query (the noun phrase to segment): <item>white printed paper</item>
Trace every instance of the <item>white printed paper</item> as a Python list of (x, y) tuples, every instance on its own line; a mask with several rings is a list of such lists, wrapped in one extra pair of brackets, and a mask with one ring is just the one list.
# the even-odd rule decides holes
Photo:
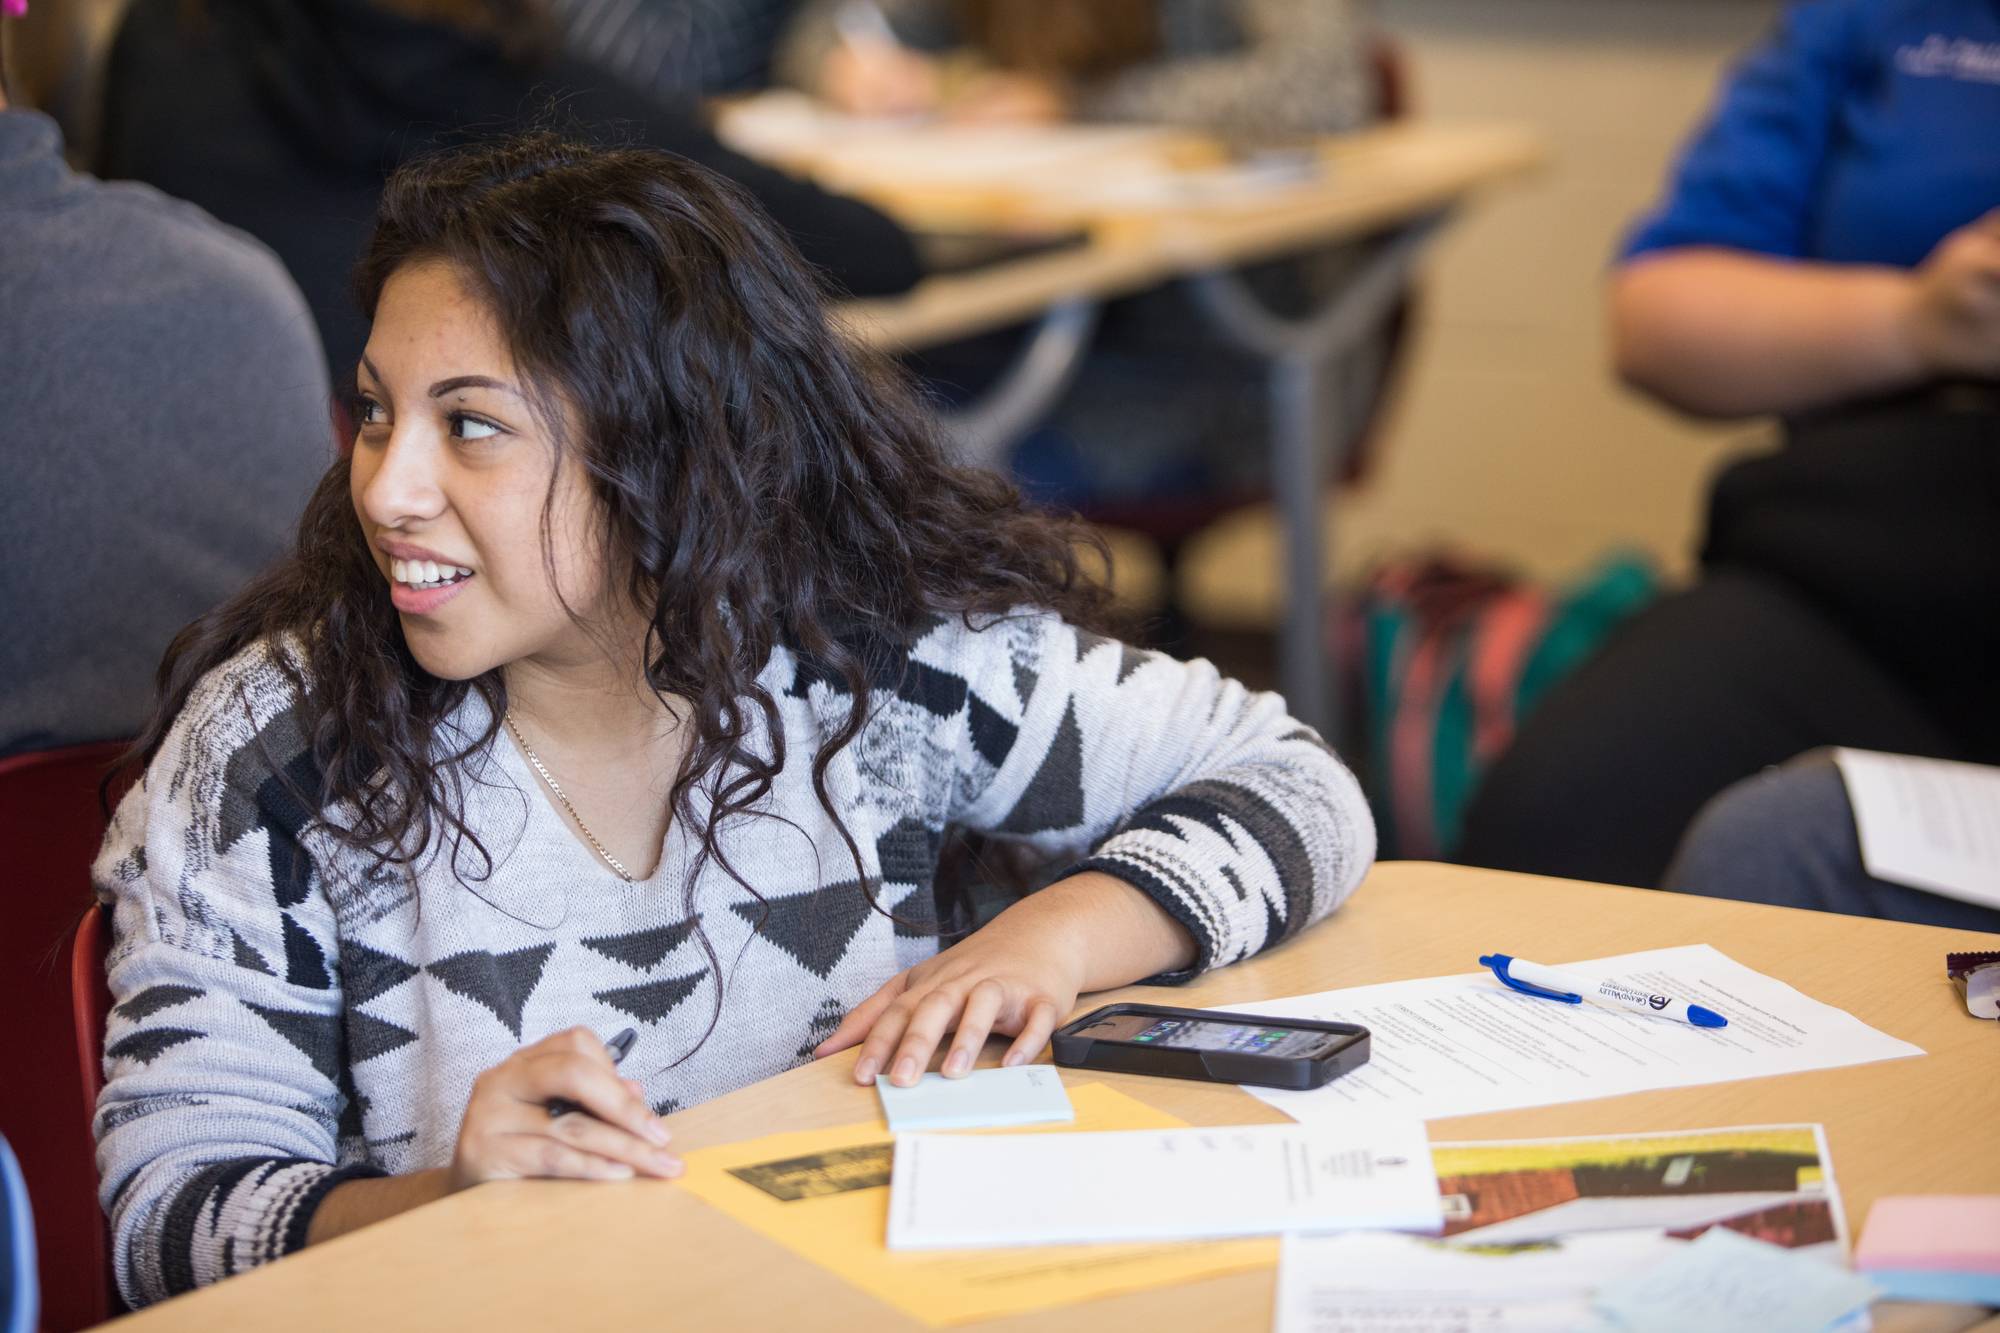
[(1602, 1325), (1590, 1306), (1595, 1285), (1649, 1270), (1685, 1245), (1655, 1232), (1572, 1237), (1530, 1250), (1467, 1251), (1443, 1242), (1375, 1232), (1357, 1232), (1340, 1235), (1287, 1235), (1282, 1245), (1274, 1324), (1275, 1333), (1567, 1333)]
[(1713, 1008), (1729, 1020), (1726, 1029), (1705, 1029), (1655, 1016), (1587, 1004), (1571, 1005), (1509, 991), (1488, 971), (1366, 986), (1220, 1008), (1275, 1018), (1310, 1018), (1363, 1024), (1372, 1030), (1370, 1062), (1319, 1089), (1301, 1092), (1245, 1086), (1245, 1090), (1301, 1121), (1338, 1121), (1357, 1114), (1405, 1114), (1431, 1119), (1865, 1063), (1925, 1054), (1921, 1048), (1878, 1031), (1842, 1010), (1826, 1005), (1703, 944), (1653, 950), (1582, 962), (1545, 961), (1585, 980), (1616, 979)]
[(2000, 910), (2000, 767), (1841, 748), (1835, 752), (1853, 811), (1864, 864), (1873, 877)]
[(895, 1250), (1209, 1238), (1357, 1227), (1435, 1232), (1444, 1224), (1427, 1137), (1420, 1121), (1348, 1118), (1338, 1126), (1261, 1125), (1219, 1128), (984, 1136), (913, 1134), (897, 1138), (893, 1163), (887, 1245)]

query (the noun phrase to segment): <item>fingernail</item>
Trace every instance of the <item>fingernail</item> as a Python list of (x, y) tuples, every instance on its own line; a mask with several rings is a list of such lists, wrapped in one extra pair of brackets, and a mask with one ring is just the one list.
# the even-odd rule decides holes
[(630, 1179), (635, 1174), (632, 1167), (623, 1163), (608, 1163), (605, 1168), (605, 1179)]
[(891, 1081), (898, 1085), (906, 1085), (915, 1081), (917, 1074), (916, 1063), (913, 1057), (903, 1057), (895, 1066)]
[(1014, 1067), (1023, 1063), (1027, 1057), (1023, 1054), (1016, 1052), (1010, 1052), (1003, 1059), (1003, 1065), (1007, 1067)]
[(666, 1152), (658, 1152), (651, 1155), (650, 1160), (658, 1173), (667, 1176), (678, 1176), (682, 1170), (682, 1164), (680, 1159)]
[(971, 1056), (969, 1052), (962, 1050), (955, 1050), (947, 1058), (943, 1067), (942, 1072), (949, 1077), (958, 1077), (964, 1075), (971, 1063)]
[(663, 1146), (668, 1142), (671, 1136), (669, 1131), (655, 1118), (644, 1123), (644, 1136), (656, 1145)]
[(873, 1081), (877, 1072), (876, 1062), (871, 1058), (866, 1058), (857, 1062), (854, 1073), (856, 1082), (862, 1084), (867, 1084)]

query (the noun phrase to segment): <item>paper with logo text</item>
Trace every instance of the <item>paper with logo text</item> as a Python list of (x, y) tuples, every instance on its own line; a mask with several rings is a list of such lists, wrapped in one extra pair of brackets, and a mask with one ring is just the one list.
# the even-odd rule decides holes
[(897, 1138), (887, 1237), (892, 1250), (1207, 1238), (1349, 1228), (1435, 1232), (1442, 1227), (1441, 1207), (1426, 1134), (1420, 1120), (1351, 1118), (1339, 1126), (1266, 1125), (1015, 1137), (920, 1134)]
[(1921, 1048), (1874, 1029), (1845, 1011), (1826, 1005), (1703, 944), (1653, 950), (1578, 962), (1538, 959), (1587, 981), (1608, 979), (1704, 1005), (1729, 1019), (1726, 1029), (1700, 1029), (1674, 1020), (1589, 1004), (1571, 1005), (1509, 991), (1487, 971), (1373, 985), (1224, 1007), (1274, 1018), (1307, 1018), (1359, 1023), (1372, 1029), (1370, 1063), (1316, 1090), (1244, 1089), (1300, 1121), (1341, 1120), (1360, 1113), (1413, 1115), (1431, 1119), (1850, 1065), (1925, 1054)]

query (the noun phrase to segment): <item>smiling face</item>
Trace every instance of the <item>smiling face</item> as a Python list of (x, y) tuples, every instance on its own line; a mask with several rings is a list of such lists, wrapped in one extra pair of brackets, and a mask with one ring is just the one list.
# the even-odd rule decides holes
[[(560, 463), (549, 427), (531, 407), (528, 388), (489, 309), (448, 264), (431, 260), (399, 268), (384, 285), (359, 373), (350, 490), (353, 506), (415, 658), (428, 672), (446, 679), (466, 679), (519, 661), (558, 671), (604, 659), (597, 640), (569, 616), (565, 602), (594, 627), (606, 620), (603, 519), (573, 452)], [(544, 523), (552, 540), (553, 579), (543, 546)]]

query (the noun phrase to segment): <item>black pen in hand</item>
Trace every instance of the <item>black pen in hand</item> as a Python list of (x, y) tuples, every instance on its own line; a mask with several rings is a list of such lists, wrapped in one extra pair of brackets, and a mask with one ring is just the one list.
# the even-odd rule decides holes
[[(628, 1027), (606, 1041), (606, 1048), (612, 1059), (614, 1066), (619, 1065), (636, 1043), (637, 1033), (635, 1028)], [(583, 1106), (564, 1098), (553, 1098), (546, 1103), (547, 1112), (551, 1118), (586, 1110)]]

